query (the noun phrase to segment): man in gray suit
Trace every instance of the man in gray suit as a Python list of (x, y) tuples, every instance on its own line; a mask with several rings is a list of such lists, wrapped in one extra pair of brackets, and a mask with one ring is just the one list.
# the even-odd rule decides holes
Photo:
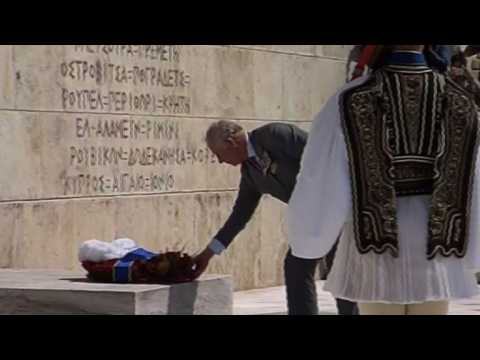
[[(198, 274), (203, 273), (212, 257), (221, 253), (227, 248), (239, 232), (243, 230), (255, 211), (263, 194), (269, 194), (287, 204), (294, 189), (304, 147), (307, 141), (307, 133), (298, 127), (282, 123), (271, 123), (256, 129), (249, 133), (245, 132), (242, 127), (231, 121), (222, 120), (215, 123), (208, 129), (206, 139), (208, 147), (217, 157), (220, 163), (226, 163), (233, 166), (241, 165), (241, 179), (238, 195), (231, 214), (225, 224), (218, 232), (208, 246), (195, 259)], [(284, 261), (285, 282), (287, 291), (288, 310), (290, 315), (318, 315), (318, 309), (314, 274), (319, 260), (302, 259), (294, 257), (289, 250)], [(348, 315), (357, 314), (357, 308), (355, 304), (345, 300), (337, 299), (337, 307), (340, 315)]]

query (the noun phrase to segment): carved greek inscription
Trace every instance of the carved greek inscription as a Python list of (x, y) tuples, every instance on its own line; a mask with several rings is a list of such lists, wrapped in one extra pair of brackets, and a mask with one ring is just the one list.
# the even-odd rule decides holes
[(82, 114), (71, 117), (71, 135), (76, 141), (65, 148), (64, 155), (67, 159), (67, 169), (62, 174), (64, 194), (74, 196), (115, 193), (160, 192), (175, 191), (175, 174), (182, 172), (193, 172), (195, 167), (217, 162), (217, 158), (201, 140), (193, 143), (182, 141), (187, 137), (182, 131), (180, 120), (176, 119), (149, 117), (124, 117), (117, 115), (94, 115)]
[(69, 111), (81, 111), (116, 113), (143, 113), (164, 115), (169, 114), (192, 114), (192, 102), (188, 92), (192, 84), (192, 76), (187, 70), (180, 68), (181, 46), (175, 45), (74, 45), (74, 58), (67, 58), (59, 64), (58, 68), (61, 78), (65, 80), (67, 85), (59, 88), (59, 92), (62, 108)]
[(65, 61), (60, 64), (60, 72), (63, 78), (81, 81), (94, 80), (98, 85), (113, 84), (140, 86), (149, 86), (169, 88), (187, 88), (190, 84), (191, 76), (183, 70), (179, 70), (174, 68), (166, 68), (151, 66), (143, 66), (134, 65), (129, 67), (119, 63), (109, 63), (98, 60), (95, 62), (91, 62), (84, 60), (72, 60), (70, 61)]
[(126, 172), (115, 175), (106, 175), (108, 174), (97, 175), (82, 173), (71, 176), (67, 176), (63, 179), (64, 183), (64, 194), (69, 195), (102, 194), (139, 192), (160, 192), (171, 191), (175, 185), (175, 179), (173, 174), (165, 173), (166, 174), (148, 173), (137, 173)]
[(180, 59), (180, 47), (177, 45), (75, 45), (74, 48), (75, 52), (80, 53), (110, 56), (115, 56), (131, 58), (145, 59), (155, 61), (177, 63)]
[[(56, 68), (62, 80), (58, 89), (62, 108), (77, 114), (71, 116), (71, 129), (74, 141), (64, 147), (63, 154), (67, 168), (61, 174), (65, 195), (88, 195), (118, 193), (157, 192), (174, 191), (176, 185), (175, 176), (182, 172), (193, 172), (194, 168), (216, 162), (216, 158), (201, 140), (193, 143), (184, 141), (187, 134), (182, 134), (179, 119), (168, 118), (169, 115), (183, 115), (192, 113), (192, 101), (189, 95), (192, 79), (190, 72), (182, 67), (182, 46), (174, 45), (72, 45), (68, 57), (61, 60)], [(140, 119), (134, 115), (149, 115)]]
[(109, 91), (105, 92), (100, 89), (73, 89), (61, 88), (61, 94), (62, 106), (64, 110), (76, 110), (106, 112), (116, 112), (127, 113), (138, 112), (158, 114), (191, 114), (191, 100), (188, 96), (176, 95), (165, 95), (159, 96), (152, 93), (135, 93), (128, 91)]

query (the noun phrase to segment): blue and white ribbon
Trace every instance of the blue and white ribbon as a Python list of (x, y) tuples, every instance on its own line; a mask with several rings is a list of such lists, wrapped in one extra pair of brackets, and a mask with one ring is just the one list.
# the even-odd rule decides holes
[(139, 248), (129, 253), (115, 263), (113, 271), (113, 281), (119, 283), (128, 283), (132, 281), (132, 276), (131, 272), (132, 266), (135, 260), (148, 260), (157, 255), (157, 254), (151, 252), (141, 248)]

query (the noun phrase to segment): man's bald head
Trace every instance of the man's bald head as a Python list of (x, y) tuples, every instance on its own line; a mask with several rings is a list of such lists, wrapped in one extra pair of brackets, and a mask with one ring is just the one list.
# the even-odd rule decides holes
[(228, 139), (237, 135), (244, 132), (243, 128), (235, 122), (226, 120), (221, 120), (212, 124), (208, 129), (206, 135), (206, 141), (208, 145), (221, 146), (228, 142)]
[(206, 135), (206, 141), (209, 148), (217, 157), (220, 163), (224, 162), (234, 166), (239, 165), (248, 158), (246, 135), (244, 129), (235, 122), (226, 120), (221, 120), (212, 124), (208, 129)]

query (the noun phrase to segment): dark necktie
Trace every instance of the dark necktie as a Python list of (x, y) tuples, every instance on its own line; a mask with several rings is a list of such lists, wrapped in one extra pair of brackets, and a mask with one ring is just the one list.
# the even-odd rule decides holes
[(255, 157), (252, 157), (247, 160), (248, 163), (261, 172), (263, 172), (263, 169), (260, 164)]

